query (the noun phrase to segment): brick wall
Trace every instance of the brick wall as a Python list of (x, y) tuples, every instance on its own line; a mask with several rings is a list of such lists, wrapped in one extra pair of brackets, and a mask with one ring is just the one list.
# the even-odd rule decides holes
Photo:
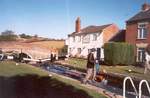
[[(150, 23), (147, 24), (148, 30), (148, 34), (146, 39), (137, 39), (138, 33), (138, 23), (137, 22), (135, 23), (127, 23), (126, 28), (126, 42), (130, 43), (130, 44), (134, 45), (135, 49), (134, 52), (135, 50), (135, 56), (136, 58), (138, 56), (137, 51), (138, 46), (139, 47), (146, 48), (149, 43), (150, 45)], [(136, 59), (137, 61), (137, 58)]]
[(113, 24), (103, 30), (103, 39), (104, 43), (108, 42), (113, 36), (119, 32), (119, 29), (117, 25)]
[(150, 23), (146, 26), (148, 26), (148, 32), (147, 39), (137, 39), (138, 29), (138, 23), (133, 23), (131, 24), (127, 24), (126, 27), (126, 42), (130, 43), (134, 45), (138, 43), (149, 43), (150, 45)]

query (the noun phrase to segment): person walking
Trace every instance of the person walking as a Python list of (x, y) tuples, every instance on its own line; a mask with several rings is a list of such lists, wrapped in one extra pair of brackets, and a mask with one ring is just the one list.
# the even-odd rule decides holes
[(85, 77), (82, 82), (84, 84), (86, 84), (88, 80), (89, 80), (91, 76), (93, 76), (92, 79), (96, 78), (95, 77), (94, 69), (96, 69), (94, 67), (95, 63), (94, 52), (96, 51), (95, 48), (92, 48), (89, 54), (88, 53), (87, 62), (87, 73)]
[(51, 63), (53, 63), (54, 59), (54, 57), (53, 53), (51, 53), (50, 58)]

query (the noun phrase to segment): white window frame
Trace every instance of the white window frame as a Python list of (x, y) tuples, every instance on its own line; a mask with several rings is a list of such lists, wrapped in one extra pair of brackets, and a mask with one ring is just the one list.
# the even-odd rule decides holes
[(78, 42), (81, 42), (81, 36), (78, 36)]
[[(138, 62), (142, 62), (143, 60), (143, 58), (142, 55), (143, 57), (142, 52), (145, 50), (142, 50), (142, 48), (137, 48), (137, 60)], [(139, 60), (139, 55), (140, 55), (140, 59)], [(143, 48), (143, 49), (144, 49), (145, 48)], [(142, 54), (140, 54), (140, 53), (141, 53)]]
[(82, 50), (81, 48), (77, 48), (77, 53), (80, 54), (81, 54)]
[(74, 43), (76, 39), (75, 40), (75, 36), (72, 37), (73, 41)]
[(97, 41), (98, 35), (99, 34), (95, 33), (93, 35), (93, 41)]
[(82, 38), (82, 42), (85, 43), (90, 43), (90, 34), (86, 34), (88, 35), (84, 35)]
[[(145, 22), (142, 22), (144, 23), (138, 23), (138, 32), (137, 39), (146, 39), (148, 37), (143, 35), (145, 35), (144, 32), (145, 34), (144, 29), (146, 29), (146, 33), (149, 33), (147, 31), (147, 24), (149, 23)], [(145, 25), (145, 27), (141, 27), (141, 25)], [(147, 35), (148, 34), (146, 34), (146, 35)]]

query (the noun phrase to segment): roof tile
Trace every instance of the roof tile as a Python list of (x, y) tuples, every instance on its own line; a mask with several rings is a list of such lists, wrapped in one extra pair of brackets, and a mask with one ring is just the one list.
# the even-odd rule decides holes
[(84, 28), (80, 30), (82, 31), (80, 32), (73, 32), (71, 35), (86, 34), (91, 33), (95, 33), (100, 32), (107, 27), (113, 24), (108, 24), (106, 25), (96, 26), (92, 25)]
[(150, 9), (146, 11), (141, 11), (134, 16), (128, 20), (127, 19), (127, 23), (136, 21), (145, 20), (145, 19), (149, 20), (150, 18)]

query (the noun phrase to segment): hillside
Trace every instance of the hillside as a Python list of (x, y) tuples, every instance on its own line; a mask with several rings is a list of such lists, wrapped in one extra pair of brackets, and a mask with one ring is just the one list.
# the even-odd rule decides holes
[(0, 48), (1, 48), (3, 52), (8, 53), (17, 52), (21, 52), (21, 51), (26, 54), (35, 59), (41, 58), (45, 58), (49, 57), (49, 53), (53, 53), (52, 52), (58, 55), (59, 51), (60, 51), (59, 49), (63, 48), (65, 44), (65, 42), (63, 41), (57, 40), (59, 41), (54, 40), (56, 41), (42, 41), (34, 42), (36, 41), (32, 42), (14, 41), (0, 41)]
[(12, 48), (10, 47), (14, 48), (12, 47), (16, 48), (29, 47), (37, 46), (35, 47), (37, 47), (49, 49), (57, 49), (61, 48), (65, 45), (65, 41), (63, 41), (57, 40), (59, 41), (55, 40), (57, 41), (37, 41), (33, 42), (19, 41), (0, 41), (0, 48), (4, 48), (8, 47)]
[(43, 41), (33, 42), (29, 43), (31, 44), (43, 47), (50, 49), (59, 49), (64, 47), (65, 43), (65, 41), (63, 41), (57, 40), (59, 41), (55, 40), (57, 41), (53, 40), (55, 41)]

